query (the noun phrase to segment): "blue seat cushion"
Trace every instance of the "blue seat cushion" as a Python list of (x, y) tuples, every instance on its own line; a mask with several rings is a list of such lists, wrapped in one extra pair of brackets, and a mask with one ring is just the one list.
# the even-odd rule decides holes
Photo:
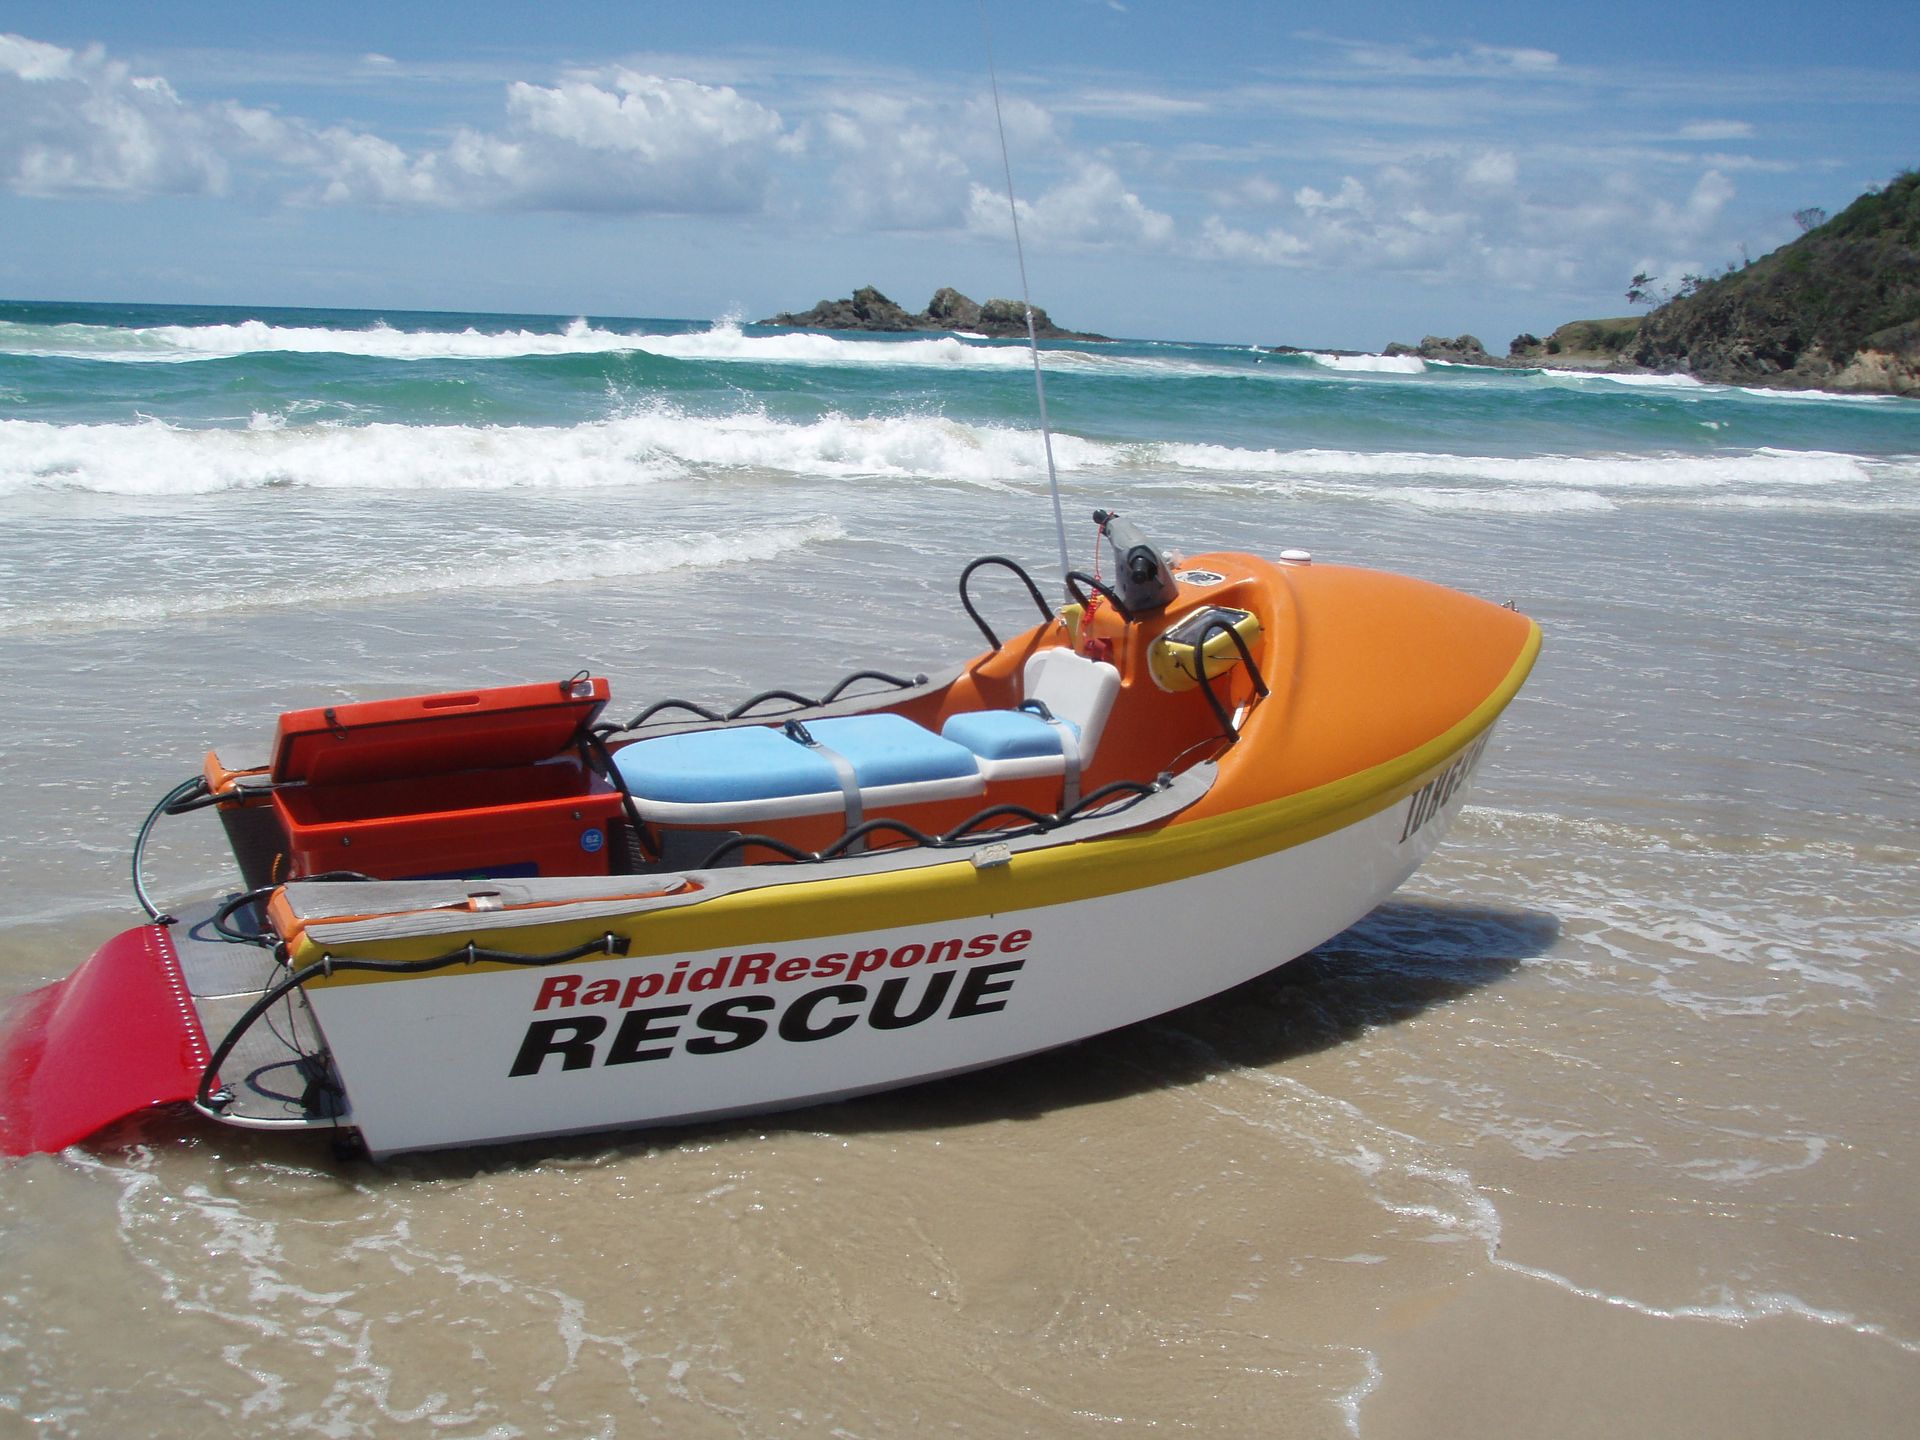
[(852, 766), (862, 788), (973, 776), (979, 771), (972, 751), (913, 722), (895, 714), (871, 714), (812, 721), (807, 728), (817, 741), (843, 756)]
[[(614, 761), (629, 791), (639, 799), (663, 802), (709, 804), (840, 793), (839, 773), (828, 756), (789, 737), (781, 728), (749, 726), (687, 732), (635, 742), (614, 752)], [(895, 714), (876, 714), (815, 720), (807, 726), (816, 741), (848, 760), (862, 789), (977, 775), (973, 752)]]
[[(984, 759), (1001, 760), (1060, 756), (1063, 750), (1057, 727), (1029, 710), (988, 710), (955, 714), (944, 723), (941, 735)], [(1075, 736), (1080, 732), (1070, 721), (1061, 721)]]
[(756, 726), (680, 733), (639, 741), (615, 751), (614, 761), (630, 793), (639, 798), (680, 803), (708, 803), (784, 797), (839, 790), (836, 770), (828, 759), (777, 730)]

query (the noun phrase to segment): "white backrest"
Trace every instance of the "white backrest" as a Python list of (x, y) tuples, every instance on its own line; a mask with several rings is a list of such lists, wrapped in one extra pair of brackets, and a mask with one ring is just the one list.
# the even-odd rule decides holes
[(1080, 731), (1079, 752), (1083, 764), (1093, 756), (1121, 684), (1118, 670), (1109, 662), (1088, 660), (1065, 647), (1044, 649), (1028, 659), (1023, 671), (1025, 698), (1040, 700), (1054, 716), (1073, 723)]

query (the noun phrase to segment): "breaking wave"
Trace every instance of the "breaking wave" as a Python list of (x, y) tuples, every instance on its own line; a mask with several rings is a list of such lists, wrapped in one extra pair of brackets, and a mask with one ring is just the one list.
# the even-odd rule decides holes
[[(755, 410), (711, 417), (659, 401), (614, 417), (568, 426), (293, 423), (284, 415), (257, 415), (247, 427), (184, 428), (150, 418), (115, 424), (60, 425), (37, 421), (0, 421), (0, 495), (80, 493), (176, 497), (285, 487), (333, 490), (590, 490), (747, 473), (815, 479), (878, 478), (1023, 488), (1045, 480), (1037, 435), (1019, 426), (961, 422), (938, 414), (861, 417), (832, 413), (810, 420), (786, 420)], [(1439, 509), (1600, 511), (1632, 503), (1900, 511), (1920, 509), (1920, 459), (1772, 449), (1712, 454), (1495, 456), (1315, 449), (1267, 449), (1170, 441), (1114, 442), (1060, 434), (1054, 450), (1063, 476), (1152, 486), (1326, 494)]]
[[(81, 324), (29, 325), (0, 321), (0, 354), (131, 364), (180, 364), (266, 354), (326, 355), (397, 361), (488, 361), (633, 353), (696, 361), (855, 367), (1009, 370), (1024, 371), (1032, 364), (1026, 347), (946, 332), (900, 339), (851, 339), (807, 330), (752, 335), (732, 319), (682, 333), (634, 333), (576, 318), (557, 330), (513, 329), (409, 330), (378, 322), (362, 328), (281, 325), (253, 319), (221, 324), (114, 327)], [(1071, 350), (1049, 350), (1045, 356), (1049, 366), (1099, 366), (1115, 359)], [(1153, 362), (1132, 361), (1134, 368), (1167, 369)]]

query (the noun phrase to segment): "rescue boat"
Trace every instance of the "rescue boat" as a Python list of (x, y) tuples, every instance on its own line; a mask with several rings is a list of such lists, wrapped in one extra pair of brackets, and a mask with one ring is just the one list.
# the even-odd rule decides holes
[[(983, 556), (962, 573), (959, 598), (987, 641), (983, 653), (939, 677), (858, 672), (819, 699), (776, 689), (724, 710), (672, 699), (610, 721), (608, 681), (585, 673), (552, 682), (303, 709), (279, 715), (267, 764), (231, 769), (215, 754), (157, 807), (135, 842), (135, 892), (151, 920), (107, 943), (71, 976), (16, 1000), (0, 1039), (0, 1150), (57, 1151), (151, 1106), (185, 1106), (234, 1127), (328, 1132), (371, 1155), (686, 1122), (828, 1101), (988, 1066), (1145, 1020), (1270, 971), (1356, 922), (1412, 874), (1456, 818), (1496, 722), (1528, 676), (1541, 640), (1537, 625), (1512, 609), (1412, 578), (1313, 561), (1306, 553), (1165, 556), (1124, 519), (1097, 511), (1114, 578), (1070, 571), (1058, 612), (1014, 560)], [(212, 809), (225, 825), (243, 884), (231, 894), (165, 915), (145, 895), (140, 854), (157, 819)], [(997, 574), (996, 604), (1034, 602), (1038, 622), (1002, 641), (971, 592)]]

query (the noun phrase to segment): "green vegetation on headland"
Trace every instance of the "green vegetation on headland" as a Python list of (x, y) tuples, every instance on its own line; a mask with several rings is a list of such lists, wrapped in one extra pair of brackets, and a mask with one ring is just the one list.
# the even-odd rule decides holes
[(1546, 336), (1519, 335), (1504, 359), (1492, 357), (1471, 334), (1451, 339), (1429, 336), (1417, 346), (1389, 345), (1386, 353), (1473, 364), (1686, 374), (1720, 383), (1920, 396), (1920, 171), (1907, 171), (1887, 186), (1862, 195), (1832, 220), (1808, 210), (1796, 216), (1807, 229), (1799, 238), (1760, 259), (1711, 277), (1684, 276), (1676, 294), (1660, 295), (1654, 277), (1635, 276), (1628, 295), (1634, 301), (1663, 300), (1645, 317), (1574, 321)]
[[(996, 298), (980, 304), (948, 286), (937, 290), (924, 311), (913, 315), (870, 285), (855, 291), (847, 300), (823, 300), (807, 312), (783, 312), (757, 324), (803, 328), (884, 332), (957, 331), (997, 338), (1027, 338), (1026, 308), (1019, 302)], [(1105, 336), (1069, 331), (1054, 324), (1040, 307), (1033, 307), (1035, 333), (1039, 338), (1105, 340)]]

